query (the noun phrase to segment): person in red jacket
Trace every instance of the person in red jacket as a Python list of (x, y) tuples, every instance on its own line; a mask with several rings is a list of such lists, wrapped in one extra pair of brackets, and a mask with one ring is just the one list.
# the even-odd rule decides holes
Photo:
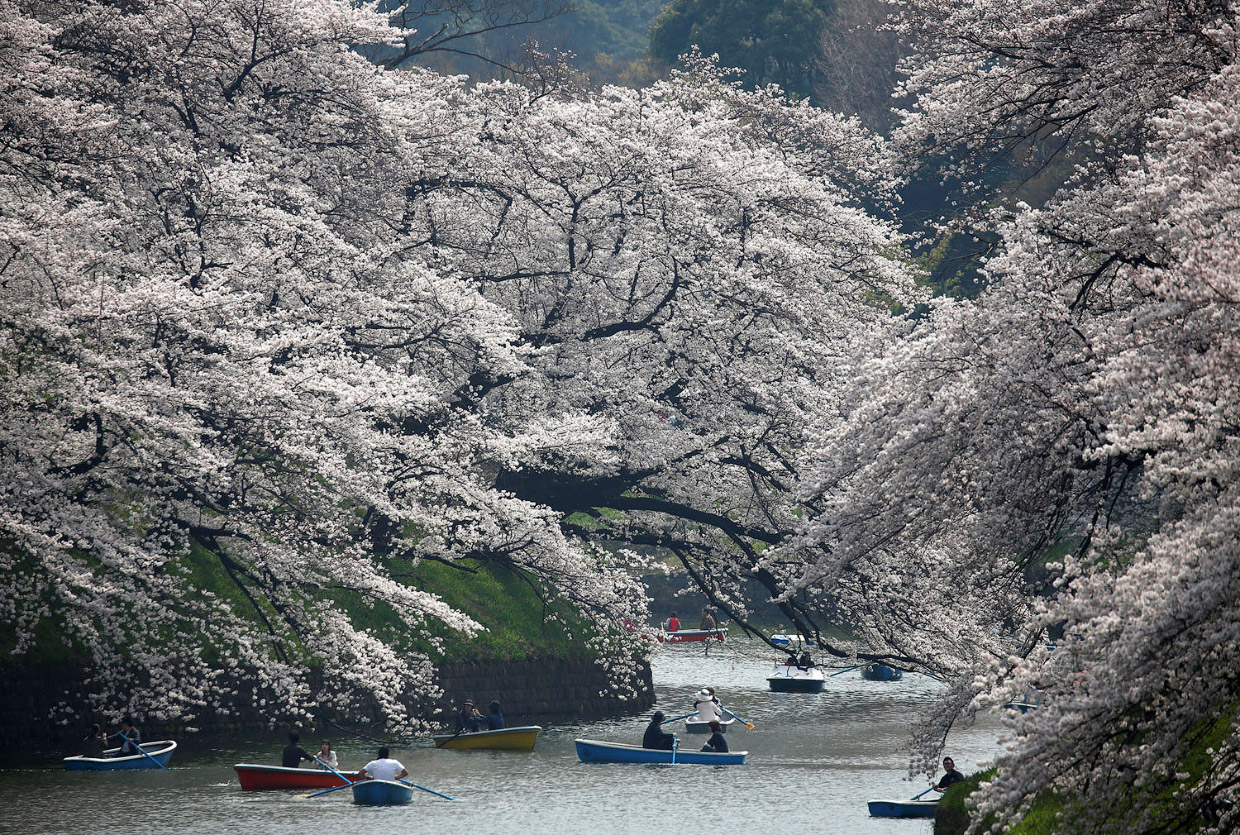
[(674, 632), (679, 631), (680, 623), (676, 612), (672, 612), (670, 616), (665, 623), (665, 630), (669, 632)]

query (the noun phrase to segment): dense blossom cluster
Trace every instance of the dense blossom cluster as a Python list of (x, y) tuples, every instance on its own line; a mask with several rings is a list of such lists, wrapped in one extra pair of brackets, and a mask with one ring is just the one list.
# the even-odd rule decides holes
[(0, 20), (0, 318), (0, 609), (21, 654), (41, 636), (61, 634), (92, 662), (89, 689), (101, 709), (170, 718), (246, 699), (292, 719), (320, 704), (377, 705), (394, 725), (408, 722), (407, 698), (433, 694), (429, 661), (353, 621), (346, 606), (373, 606), (433, 644), (443, 624), (468, 635), (478, 624), (395, 575), (417, 560), (485, 560), (521, 571), (598, 623), (606, 663), (629, 664), (638, 638), (612, 625), (644, 619), (644, 597), (626, 562), (634, 556), (588, 543), (594, 530), (638, 544), (682, 543), (703, 553), (729, 535), (742, 542), (794, 521), (789, 506), (807, 415), (829, 403), (844, 345), (858, 332), (886, 330), (890, 305), (917, 297), (898, 259), (898, 235), (860, 209), (857, 188), (889, 195), (882, 146), (854, 123), (726, 83), (708, 63), (644, 92), (609, 90), (587, 95), (380, 70), (357, 49), (401, 40), (387, 18), (348, 3), (174, 0), (123, 4), (2, 1)]
[[(980, 809), (1007, 823), (1042, 792), (1056, 792), (1068, 808), (1054, 831), (1233, 831), (1240, 822), (1240, 743), (1232, 727), (1240, 665), (1240, 431), (1240, 291), (1237, 9), (1236, 3), (1000, 2), (940, 3), (909, 0), (905, 25), (923, 49), (909, 64), (918, 106), (901, 137), (915, 148), (986, 150), (1032, 137), (1089, 150), (1076, 178), (1042, 209), (1020, 206), (994, 219), (1001, 246), (986, 267), (992, 286), (975, 302), (943, 302), (905, 338), (865, 351), (845, 422), (823, 429), (814, 501), (822, 509), (798, 543), (820, 551), (801, 582), (834, 589), (873, 645), (919, 662), (954, 682), (924, 734), (931, 746), (961, 713), (1037, 691), (1044, 706), (1014, 719), (1009, 751), (979, 797)], [(1213, 738), (1204, 767), (1187, 756)]]

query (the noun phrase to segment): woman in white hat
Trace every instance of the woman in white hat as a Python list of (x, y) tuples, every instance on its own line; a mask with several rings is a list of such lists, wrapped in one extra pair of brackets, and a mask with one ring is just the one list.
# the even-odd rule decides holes
[(721, 721), (722, 716), (722, 708), (718, 700), (709, 688), (704, 688), (696, 694), (694, 705), (698, 715), (692, 721), (699, 722)]

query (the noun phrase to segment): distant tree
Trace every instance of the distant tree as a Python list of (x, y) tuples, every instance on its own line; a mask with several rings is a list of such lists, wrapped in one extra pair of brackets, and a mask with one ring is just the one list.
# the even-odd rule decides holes
[(830, 0), (671, 0), (650, 28), (650, 52), (668, 64), (697, 46), (704, 55), (718, 54), (722, 66), (741, 68), (747, 72), (743, 82), (752, 87), (775, 83), (794, 95), (807, 96), (812, 92), (813, 64), (819, 50), (819, 38), (827, 23), (832, 4)]
[(901, 77), (896, 69), (908, 50), (900, 44), (899, 35), (889, 27), (888, 20), (892, 7), (886, 0), (835, 0), (821, 33), (817, 56), (814, 63), (814, 104), (825, 109), (859, 116), (872, 129), (886, 133), (895, 125), (897, 101), (893, 98)]

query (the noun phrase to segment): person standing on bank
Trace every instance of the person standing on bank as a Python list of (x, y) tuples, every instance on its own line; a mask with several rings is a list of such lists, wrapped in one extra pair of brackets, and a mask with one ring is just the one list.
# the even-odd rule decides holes
[(645, 731), (643, 739), (643, 748), (658, 750), (673, 750), (676, 742), (675, 735), (662, 730), (662, 725), (666, 715), (661, 711), (656, 711), (652, 716), (651, 720)]
[(304, 750), (299, 744), (299, 733), (291, 730), (288, 736), (289, 742), (284, 748), (282, 754), (282, 766), (288, 768), (299, 768), (302, 761), (313, 761), (314, 757)]
[(365, 764), (360, 770), (363, 779), (369, 778), (391, 782), (398, 781), (409, 775), (407, 769), (397, 760), (391, 758), (389, 749), (385, 747), (380, 747), (377, 753), (377, 758)]
[(948, 787), (964, 780), (965, 778), (960, 772), (955, 769), (954, 761), (950, 756), (943, 759), (943, 765), (945, 773), (938, 783), (933, 785), (933, 789), (940, 792), (945, 791)]
[(711, 736), (700, 750), (709, 753), (728, 753), (728, 745), (724, 734), (720, 722), (716, 720), (711, 720), (708, 726), (711, 732)]

